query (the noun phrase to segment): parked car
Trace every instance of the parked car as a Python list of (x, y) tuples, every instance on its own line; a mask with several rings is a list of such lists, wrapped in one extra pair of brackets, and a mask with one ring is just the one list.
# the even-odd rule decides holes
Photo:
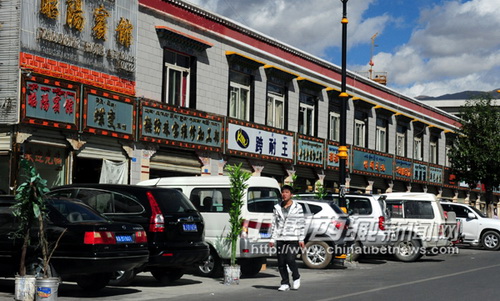
[(120, 285), (129, 284), (134, 278), (136, 273), (148, 271), (159, 281), (165, 284), (181, 278), (186, 269), (208, 257), (209, 248), (204, 239), (204, 220), (198, 211), (180, 191), (172, 189), (129, 185), (103, 184), (73, 184), (54, 188), (48, 194), (52, 196), (61, 196), (78, 198), (107, 217), (116, 221), (124, 221), (141, 224), (147, 232), (150, 256), (148, 262), (132, 271), (121, 271), (112, 283)]
[[(314, 269), (321, 269), (327, 267), (331, 262), (335, 255), (341, 255), (343, 250), (346, 245), (346, 235), (348, 235), (349, 219), (347, 215), (332, 201), (329, 202), (309, 200), (296, 200), (303, 208), (305, 219), (306, 235), (305, 244), (306, 252), (302, 253), (302, 260), (307, 267)], [(353, 239), (347, 239), (348, 242)]]
[[(113, 273), (118, 270), (129, 271), (147, 262), (149, 256), (146, 233), (140, 225), (121, 222), (110, 221), (88, 206), (76, 200), (51, 198), (47, 201), (48, 219), (45, 227), (49, 243), (53, 245), (64, 231), (50, 261), (51, 269), (48, 274), (60, 277), (64, 280), (76, 281), (79, 286), (87, 290), (99, 290), (107, 285)], [(12, 277), (18, 272), (22, 239), (11, 239), (11, 234), (17, 230), (19, 221), (13, 214), (11, 207), (16, 202), (13, 196), (0, 196), (0, 276), (7, 277)], [(27, 264), (28, 274), (41, 275), (41, 252), (39, 248), (32, 246), (28, 249)], [(35, 238), (38, 229), (33, 229), (32, 233)]]
[[(391, 243), (391, 239), (392, 233), (386, 224), (390, 223), (390, 216), (384, 200), (369, 194), (348, 194), (345, 196), (347, 213), (349, 214), (350, 224), (349, 230), (351, 233), (347, 236), (353, 240), (352, 246), (351, 259), (355, 261), (364, 253), (368, 253), (371, 248), (381, 248), (388, 247)], [(334, 202), (337, 206), (339, 203), (339, 194), (329, 194), (319, 201), (330, 202)], [(316, 194), (296, 194), (293, 198), (300, 199), (317, 199)]]
[(475, 207), (464, 204), (448, 202), (440, 202), (445, 211), (451, 211), (455, 212), (456, 216), (461, 222), (463, 234), (463, 242), (475, 246), (481, 245), (484, 248), (488, 250), (496, 250), (500, 249), (500, 220), (487, 217)]
[[(198, 266), (197, 273), (203, 276), (216, 277), (222, 275), (222, 264), (229, 259), (230, 253), (224, 241), (230, 228), (229, 219), (229, 213), (231, 202), (230, 190), (231, 184), (228, 176), (204, 176), (202, 177), (171, 177), (152, 179), (138, 183), (138, 185), (176, 189), (184, 193), (202, 214), (205, 221), (205, 238), (210, 246), (210, 255), (203, 263)], [(252, 177), (247, 181), (248, 187), (244, 193), (242, 212), (241, 216), (243, 220), (243, 231), (239, 238), (236, 256), (238, 263), (241, 267), (241, 273), (246, 276), (252, 276), (258, 274), (269, 255), (268, 248), (270, 238), (269, 229), (271, 225), (273, 208), (281, 199), (280, 186), (275, 179), (267, 177)]]
[(386, 203), (391, 215), (391, 225), (394, 231), (394, 256), (401, 261), (408, 262), (416, 261), (428, 252), (433, 253), (433, 249), (451, 245), (451, 234), (446, 233), (447, 223), (455, 224), (456, 220), (454, 216), (450, 216), (449, 221), (446, 220), (444, 211), (435, 195), (428, 193), (388, 193), (380, 196)]

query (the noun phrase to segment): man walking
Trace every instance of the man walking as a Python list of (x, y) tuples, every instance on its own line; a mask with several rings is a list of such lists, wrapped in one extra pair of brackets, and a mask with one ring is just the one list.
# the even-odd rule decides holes
[[(293, 188), (288, 185), (284, 185), (281, 190), (282, 202), (274, 206), (273, 213), (273, 218), (271, 230), (272, 236), (269, 244), (271, 248), (276, 245), (277, 251), (278, 267), (281, 277), (281, 285), (278, 290), (281, 291), (288, 291), (290, 288), (296, 290), (300, 287), (300, 276), (295, 259), (300, 249), (304, 249), (305, 227), (305, 220), (302, 206), (296, 202), (292, 200), (293, 192)], [(292, 273), (293, 282), (291, 288), (287, 265)]]

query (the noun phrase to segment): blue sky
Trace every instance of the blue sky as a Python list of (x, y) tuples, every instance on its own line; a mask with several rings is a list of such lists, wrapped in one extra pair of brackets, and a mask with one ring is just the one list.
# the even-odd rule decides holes
[[(371, 44), (371, 37), (376, 33), (373, 71), (378, 72), (388, 72), (388, 87), (412, 97), (421, 95), (436, 96), (469, 90), (489, 91), (500, 89), (500, 0), (348, 0), (347, 15), (349, 20), (348, 29), (348, 48), (347, 59), (348, 69), (352, 71), (368, 71), (369, 67)], [(341, 29), (342, 5), (340, 0), (187, 0), (199, 6), (226, 17), (276, 39), (339, 65), (341, 61)]]

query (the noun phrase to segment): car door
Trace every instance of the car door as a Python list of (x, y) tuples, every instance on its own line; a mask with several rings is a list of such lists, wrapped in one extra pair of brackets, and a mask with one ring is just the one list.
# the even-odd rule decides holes
[[(479, 220), (476, 214), (471, 210), (465, 206), (455, 205), (450, 205), (456, 213), (457, 217), (461, 220), (463, 226), (464, 242), (478, 240), (480, 235), (479, 230)], [(473, 214), (475, 218), (469, 218), (469, 213)]]

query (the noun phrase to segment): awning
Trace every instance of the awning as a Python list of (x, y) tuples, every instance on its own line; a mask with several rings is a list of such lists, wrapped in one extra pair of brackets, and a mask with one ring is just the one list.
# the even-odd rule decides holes
[(184, 45), (197, 50), (202, 51), (213, 46), (213, 44), (209, 42), (204, 40), (184, 33), (171, 28), (166, 26), (157, 26), (155, 27), (158, 37), (160, 38), (172, 40), (182, 45)]
[(254, 70), (259, 68), (260, 67), (265, 65), (264, 63), (258, 60), (252, 58), (248, 56), (232, 51), (226, 51), (226, 56), (229, 62), (232, 63), (239, 64)]

